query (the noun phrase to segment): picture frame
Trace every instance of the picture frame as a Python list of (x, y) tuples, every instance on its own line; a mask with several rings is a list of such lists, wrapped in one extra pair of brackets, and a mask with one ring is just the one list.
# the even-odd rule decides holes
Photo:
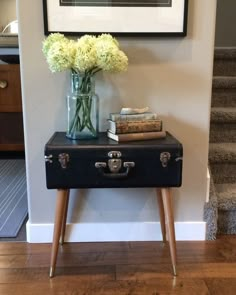
[(43, 0), (44, 30), (45, 35), (58, 32), (67, 35), (76, 35), (109, 33), (118, 36), (172, 36), (183, 37), (187, 35), (188, 0)]

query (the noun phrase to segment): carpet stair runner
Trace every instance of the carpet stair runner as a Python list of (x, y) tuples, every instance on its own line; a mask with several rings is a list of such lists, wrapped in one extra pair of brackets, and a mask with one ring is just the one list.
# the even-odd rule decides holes
[(215, 239), (217, 234), (236, 234), (236, 48), (219, 48), (215, 49), (214, 66), (214, 73), (212, 89), (212, 103), (211, 112), (210, 135), (209, 158), (209, 165), (211, 177), (210, 190), (210, 202), (206, 204), (204, 212), (205, 218), (207, 222), (207, 240)]

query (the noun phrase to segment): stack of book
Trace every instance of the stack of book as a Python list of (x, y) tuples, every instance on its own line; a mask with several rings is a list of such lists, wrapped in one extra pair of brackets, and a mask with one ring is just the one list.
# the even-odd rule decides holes
[(118, 113), (111, 113), (108, 120), (108, 125), (107, 136), (112, 139), (119, 142), (126, 141), (146, 140), (150, 139), (163, 138), (166, 136), (166, 132), (162, 130), (162, 121), (156, 113), (148, 112), (138, 114), (129, 114), (125, 115)]

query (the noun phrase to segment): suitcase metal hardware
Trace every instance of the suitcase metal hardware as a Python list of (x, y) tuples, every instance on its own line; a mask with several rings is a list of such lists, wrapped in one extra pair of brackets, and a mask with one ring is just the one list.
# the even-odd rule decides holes
[(122, 155), (120, 151), (111, 151), (109, 152), (108, 153), (108, 157), (111, 158), (120, 158)]
[(125, 168), (130, 168), (135, 167), (135, 162), (124, 162), (123, 165)]
[(104, 162), (96, 162), (95, 165), (96, 168), (104, 168), (108, 165)]
[[(108, 152), (108, 157), (112, 159), (108, 159), (108, 163), (104, 162), (95, 162), (95, 167), (99, 169), (99, 171), (104, 177), (111, 178), (123, 178), (127, 177), (129, 173), (131, 168), (135, 166), (135, 163), (133, 162), (125, 162), (123, 163), (123, 167), (127, 169), (126, 170), (125, 172), (119, 172), (122, 167), (122, 159), (119, 158), (122, 156), (122, 155), (120, 151), (112, 151)], [(109, 173), (105, 172), (104, 167), (105, 169), (108, 165), (109, 171)]]
[(47, 162), (52, 163), (53, 161), (52, 162), (53, 155), (49, 154), (51, 155), (43, 157), (45, 158), (45, 162)]
[(113, 159), (109, 159), (108, 162), (108, 166), (111, 173), (117, 173), (120, 169), (122, 165), (122, 160), (120, 159), (115, 158)]
[(70, 159), (69, 154), (65, 153), (62, 153), (58, 155), (58, 160), (60, 163), (62, 168), (65, 169), (67, 168), (67, 163), (68, 165), (69, 159)]
[(169, 159), (170, 161), (171, 155), (169, 152), (162, 152), (160, 155), (160, 160), (163, 168), (164, 166), (164, 168), (167, 167), (168, 163)]
[(181, 161), (184, 159), (181, 157), (177, 157), (175, 160), (176, 162)]

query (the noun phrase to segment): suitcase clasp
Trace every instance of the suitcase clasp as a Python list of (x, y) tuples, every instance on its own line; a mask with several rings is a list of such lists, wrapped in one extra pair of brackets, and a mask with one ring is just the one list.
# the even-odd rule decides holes
[(121, 170), (122, 163), (121, 159), (113, 158), (114, 159), (109, 159), (108, 161), (108, 165), (109, 169), (112, 173), (116, 173), (119, 172), (120, 168)]
[(169, 159), (170, 161), (171, 155), (169, 152), (162, 152), (160, 155), (160, 160), (163, 168), (164, 166), (164, 168), (167, 167), (168, 163)]
[(61, 168), (66, 169), (67, 167), (67, 165), (69, 161), (69, 154), (65, 153), (62, 153), (58, 155), (58, 161), (60, 162), (61, 166)]
[(53, 163), (51, 162), (53, 162), (52, 158), (53, 160), (53, 155), (49, 154), (51, 155), (45, 156), (47, 155), (44, 156), (45, 160), (45, 162)]
[(111, 158), (120, 158), (122, 155), (120, 151), (111, 151), (109, 152), (108, 153), (108, 157)]
[[(129, 171), (130, 173), (131, 168), (135, 167), (135, 163), (133, 162), (125, 162), (123, 163), (121, 157), (122, 155), (120, 151), (112, 151), (108, 152), (108, 154), (109, 159), (107, 165), (106, 162), (97, 162), (95, 163), (95, 167), (98, 168), (100, 173), (105, 177), (115, 179), (119, 179), (128, 177)], [(122, 168), (122, 163), (123, 165), (123, 167), (126, 168), (124, 172), (120, 172), (120, 171)], [(108, 172), (106, 172), (106, 170), (110, 171)], [(104, 169), (108, 167), (108, 168), (109, 169)]]

